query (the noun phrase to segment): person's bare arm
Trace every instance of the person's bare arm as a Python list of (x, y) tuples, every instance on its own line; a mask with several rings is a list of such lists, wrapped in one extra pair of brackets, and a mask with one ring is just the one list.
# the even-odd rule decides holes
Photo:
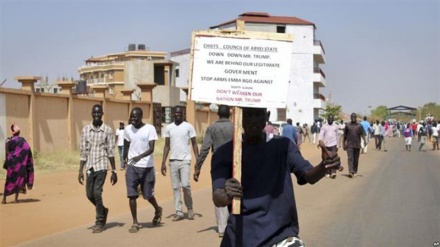
[(128, 166), (127, 165), (128, 153), (130, 146), (130, 142), (125, 139), (124, 140), (123, 156), (124, 167)]
[(86, 162), (86, 161), (81, 160), (80, 163), (80, 165), (78, 177), (78, 181), (82, 186), (84, 182), (84, 179), (83, 168)]
[(150, 155), (154, 152), (155, 146), (155, 140), (150, 140), (149, 143), (149, 149), (139, 155), (132, 158), (133, 161), (136, 162), (137, 162), (141, 159)]
[(337, 152), (331, 152), (326, 149), (324, 142), (320, 140), (318, 145), (320, 146), (321, 150), (321, 155), (322, 159), (321, 163), (320, 163), (307, 172), (304, 176), (305, 179), (308, 183), (313, 184), (317, 182), (322, 178), (324, 177), (327, 172), (328, 169), (336, 169), (334, 168), (341, 170), (340, 162), (340, 158), (337, 154)]
[(195, 137), (194, 137), (192, 138), (191, 139), (192, 147), (194, 154), (196, 158), (199, 156), (199, 152), (197, 142)]
[(165, 138), (165, 143), (163, 152), (163, 156), (161, 168), (161, 172), (163, 176), (166, 176), (166, 161), (169, 153), (170, 147), (170, 138), (168, 137)]

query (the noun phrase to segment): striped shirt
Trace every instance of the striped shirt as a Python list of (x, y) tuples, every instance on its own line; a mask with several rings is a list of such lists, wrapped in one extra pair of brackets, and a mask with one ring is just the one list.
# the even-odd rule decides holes
[(103, 170), (107, 170), (109, 157), (114, 157), (114, 153), (115, 139), (112, 129), (107, 125), (103, 123), (99, 128), (95, 128), (92, 124), (86, 126), (82, 129), (81, 136), (80, 159), (82, 161), (86, 161), (86, 170), (92, 168), (96, 171)]

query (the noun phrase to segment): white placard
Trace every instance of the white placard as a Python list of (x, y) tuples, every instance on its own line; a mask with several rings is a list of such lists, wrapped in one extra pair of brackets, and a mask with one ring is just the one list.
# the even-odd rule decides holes
[(193, 43), (193, 57), (191, 90), (191, 100), (205, 102), (235, 106), (252, 107), (271, 107), (282, 108), (286, 107), (287, 92), (290, 74), (290, 67), (292, 52), (292, 41), (286, 41), (244, 38), (239, 38), (200, 36), (195, 36)]

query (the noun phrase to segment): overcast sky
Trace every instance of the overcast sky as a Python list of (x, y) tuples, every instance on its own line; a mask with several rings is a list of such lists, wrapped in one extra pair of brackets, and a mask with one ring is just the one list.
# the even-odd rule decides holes
[(49, 0), (39, 1), (1, 0), (0, 81), (7, 80), (3, 86), (16, 88), (20, 86), (13, 78), (20, 75), (48, 76), (51, 82), (62, 76), (78, 78), (77, 69), (90, 57), (125, 51), (129, 43), (144, 44), (154, 51), (172, 52), (190, 47), (191, 34), (192, 30), (201, 30), (236, 18), (244, 12), (265, 12), (277, 16), (294, 16), (316, 24), (316, 39), (322, 41), (326, 54), (326, 64), (321, 66), (326, 75), (327, 87), (321, 91), (328, 98), (331, 92), (333, 102), (342, 106), (344, 112), (366, 113), (368, 106), (374, 108), (381, 104), (390, 107), (401, 105), (417, 107), (429, 102), (440, 104), (440, 0), (374, 1), (311, 1), (260, 1), (256, 0), (198, 1), (177, 0), (143, 1), (59, 1)]

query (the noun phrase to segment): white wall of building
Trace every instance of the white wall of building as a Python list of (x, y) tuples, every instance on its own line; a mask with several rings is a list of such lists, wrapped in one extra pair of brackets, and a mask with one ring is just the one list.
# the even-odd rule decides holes
[[(180, 88), (181, 87), (189, 86), (189, 73), (190, 67), (189, 69), (190, 61), (190, 53), (186, 53), (184, 54), (183, 54), (171, 57), (170, 58), (171, 61), (179, 63), (179, 65), (175, 66), (175, 69), (179, 69), (179, 77), (176, 77), (176, 87)], [(187, 97), (186, 93), (182, 90), (180, 90), (180, 101), (186, 101)]]
[[(307, 25), (290, 25), (286, 27), (286, 33), (292, 33), (294, 38), (293, 44), (291, 66), (291, 71), (290, 80), (288, 88), (288, 92), (286, 112), (286, 118), (291, 118), (294, 124), (297, 122), (310, 124), (313, 122), (314, 116), (313, 101), (314, 103), (313, 72), (314, 63), (313, 58), (314, 34), (314, 30), (313, 26)], [(275, 108), (269, 109), (271, 113), (270, 121), (274, 121), (278, 120), (277, 112)]]

